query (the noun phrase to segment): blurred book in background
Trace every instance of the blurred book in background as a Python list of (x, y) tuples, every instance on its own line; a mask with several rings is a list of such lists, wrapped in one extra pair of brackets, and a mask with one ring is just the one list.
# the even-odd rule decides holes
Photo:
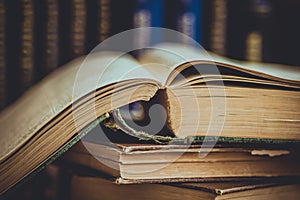
[[(2, 108), (14, 101), (29, 87), (58, 67), (64, 64), (73, 58), (87, 53), (97, 46), (102, 41), (113, 35), (129, 29), (149, 26), (170, 28), (181, 32), (191, 37), (202, 45), (206, 49), (226, 57), (242, 60), (277, 63), (295, 65), (300, 65), (297, 52), (300, 45), (300, 28), (294, 23), (300, 16), (299, 12), (300, 4), (297, 0), (282, 1), (278, 0), (246, 0), (242, 1), (228, 0), (134, 0), (123, 1), (113, 0), (68, 0), (64, 1), (50, 0), (35, 1), (29, 0), (2, 0), (1, 5), (1, 21), (0, 26), (1, 34), (1, 68), (2, 74), (0, 96)], [(140, 33), (131, 41), (132, 45), (145, 45), (158, 43), (163, 39), (168, 41), (168, 38), (164, 38), (160, 35), (150, 35), (145, 31)]]

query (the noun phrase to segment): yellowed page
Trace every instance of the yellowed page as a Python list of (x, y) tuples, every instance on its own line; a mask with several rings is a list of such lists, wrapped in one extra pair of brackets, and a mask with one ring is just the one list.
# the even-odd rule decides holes
[[(178, 44), (169, 43), (160, 44), (155, 46), (156, 50), (150, 50), (145, 53), (141, 58), (141, 63), (160, 63), (161, 65), (170, 66), (169, 70), (172, 71), (176, 69), (180, 72), (183, 68), (179, 66), (185, 64), (187, 68), (191, 65), (186, 62), (192, 62), (192, 64), (206, 63), (211, 64), (215, 63), (245, 72), (263, 77), (269, 78), (286, 82), (290, 82), (300, 84), (300, 66), (290, 66), (278, 64), (260, 63), (249, 62), (245, 62), (229, 59), (210, 53), (208, 53), (202, 49), (198, 48), (194, 48), (190, 46), (185, 46)], [(169, 83), (173, 80), (169, 80), (168, 83)]]
[[(9, 156), (33, 136), (39, 129), (69, 106), (75, 101), (87, 94), (98, 88), (105, 86), (109, 84), (137, 78), (144, 79), (151, 79), (159, 81), (160, 80), (138, 64), (139, 63), (129, 56), (123, 57), (115, 61), (115, 58), (122, 54), (118, 53), (103, 53), (96, 53), (87, 57), (78, 58), (62, 67), (44, 79), (38, 84), (28, 91), (12, 105), (3, 111), (0, 115), (0, 125), (1, 129), (0, 136), (0, 161), (1, 163)], [(106, 67), (111, 63), (110, 67)], [(165, 74), (166, 78), (169, 75)]]

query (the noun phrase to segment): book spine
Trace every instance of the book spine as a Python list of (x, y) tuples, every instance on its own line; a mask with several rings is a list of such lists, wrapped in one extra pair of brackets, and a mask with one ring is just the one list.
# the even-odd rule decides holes
[(20, 64), (21, 72), (20, 70), (21, 76), (20, 74), (21, 82), (21, 91), (22, 91), (26, 90), (29, 86), (33, 84), (34, 80), (34, 42), (34, 1), (32, 0), (22, 0), (23, 16), (23, 20), (21, 26), (21, 53)]
[(273, 40), (273, 44), (274, 56), (272, 60), (277, 63), (281, 63), (291, 65), (300, 66), (299, 52), (300, 40), (300, 26), (296, 24), (300, 18), (300, 14), (299, 10), (300, 6), (300, 0), (287, 0), (283, 1), (277, 0), (273, 0), (273, 14), (274, 18), (272, 19), (273, 25), (271, 36)]
[(245, 52), (246, 46), (246, 42), (247, 34), (249, 33), (249, 29), (251, 26), (253, 18), (251, 18), (250, 11), (249, 13), (251, 2), (251, 0), (236, 1), (234, 0), (227, 0), (227, 22), (226, 27), (227, 25), (226, 32), (226, 45), (225, 52), (226, 50), (225, 56), (232, 58), (241, 60), (245, 60), (246, 50)]
[(220, 55), (226, 55), (226, 44), (227, 24), (227, 0), (212, 0), (211, 3), (211, 22), (210, 29), (209, 44), (209, 49), (214, 52)]
[(272, 1), (266, 0), (246, 0), (238, 2), (233, 0), (228, 0), (228, 9), (227, 13), (228, 17), (227, 24), (227, 46), (225, 55), (231, 58), (250, 61), (257, 62), (273, 62), (274, 60), (273, 35), (278, 33), (273, 31), (275, 27), (272, 25), (273, 15), (273, 8)]
[(273, 53), (272, 52), (272, 42), (270, 39), (271, 32), (272, 8), (271, 2), (267, 0), (255, 0), (251, 2), (250, 9), (252, 25), (246, 37), (246, 48), (245, 59), (249, 61), (253, 61), (258, 62), (267, 61), (271, 62)]
[(20, 83), (21, 79), (20, 65), (21, 49), (21, 34), (22, 30), (21, 26), (23, 19), (22, 15), (23, 15), (22, 3), (21, 0), (18, 0), (16, 5), (15, 1), (6, 0), (5, 3), (7, 9), (6, 16), (7, 17), (5, 26), (6, 32), (6, 60), (7, 68), (6, 66), (7, 98), (7, 104), (12, 102), (20, 95), (21, 91)]
[[(134, 14), (133, 18), (134, 22), (134, 24), (133, 22), (134, 28), (151, 27), (161, 27), (163, 24), (163, 2), (159, 0), (137, 0), (136, 2)], [(161, 35), (156, 34), (154, 35), (149, 32), (150, 31), (145, 31), (143, 30), (138, 33), (135, 37), (135, 45), (138, 47), (143, 47), (155, 44), (160, 42), (161, 40)]]
[(46, 74), (52, 71), (57, 67), (58, 67), (59, 61), (59, 30), (58, 26), (59, 20), (59, 11), (58, 13), (59, 8), (58, 4), (58, 0), (46, 0), (46, 21), (42, 23), (45, 23), (45, 36), (44, 40), (45, 44), (45, 59), (44, 57), (45, 72)]
[(98, 0), (98, 17), (97, 21), (98, 37), (98, 42), (101, 42), (108, 38), (111, 34), (111, 0)]
[(73, 58), (82, 55), (86, 53), (86, 18), (87, 20), (86, 0), (71, 0), (71, 6), (70, 4), (71, 9), (70, 18), (70, 47), (70, 57)]
[[(178, 31), (183, 33), (188, 36), (192, 38), (197, 42), (201, 42), (202, 38), (202, 29), (201, 31), (202, 23), (202, 0), (171, 0), (167, 1), (166, 2), (166, 8), (171, 8), (167, 10), (166, 9), (166, 14), (165, 18), (166, 24), (167, 27)], [(186, 40), (188, 39), (183, 39), (182, 43), (190, 43)]]
[(6, 28), (6, 7), (4, 1), (0, 1), (0, 110), (5, 106), (6, 102), (6, 31), (5, 26)]
[[(128, 30), (133, 28), (133, 17), (135, 9), (134, 7), (135, 5), (135, 1), (133, 0), (128, 1), (110, 0), (111, 2), (111, 28), (112, 34), (117, 34), (123, 31)], [(126, 9), (123, 8), (127, 7), (126, 8)]]
[(89, 52), (93, 49), (99, 44), (98, 39), (99, 37), (97, 24), (99, 23), (98, 20), (99, 13), (98, 4), (99, 0), (88, 0), (86, 5), (87, 13), (86, 18), (87, 16), (86, 27), (87, 38), (86, 43), (86, 51)]
[(87, 2), (88, 8), (87, 18), (88, 18), (87, 22), (88, 36), (88, 52), (94, 48), (101, 42), (113, 35), (129, 29), (133, 29), (133, 15), (134, 11), (135, 1), (131, 0), (130, 1), (108, 0), (91, 0)]

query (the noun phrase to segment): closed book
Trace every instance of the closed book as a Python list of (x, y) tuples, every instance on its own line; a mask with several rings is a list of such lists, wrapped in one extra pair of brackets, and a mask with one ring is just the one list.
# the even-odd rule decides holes
[(274, 7), (274, 2), (265, 0), (246, 1), (238, 2), (230, 0), (223, 1), (215, 0), (210, 3), (211, 9), (210, 31), (209, 40), (209, 49), (221, 55), (224, 55), (234, 59), (245, 60), (255, 62), (276, 62), (275, 50), (276, 42), (274, 39), (278, 33), (275, 27), (276, 27), (274, 17), (276, 15)]
[(284, 1), (276, 0), (271, 2), (273, 5), (273, 21), (272, 19), (273, 24), (272, 35), (271, 37), (273, 41), (274, 57), (274, 63), (280, 63), (299, 66), (300, 62), (298, 56), (297, 51), (300, 44), (300, 40), (298, 36), (300, 33), (300, 27), (295, 25), (295, 19), (299, 18), (300, 14), (298, 11), (300, 6), (300, 2), (296, 0), (290, 0)]
[(286, 182), (250, 181), (221, 182), (203, 183), (185, 183), (169, 185), (167, 184), (149, 184), (125, 185), (116, 185), (111, 181), (101, 177), (83, 176), (73, 176), (70, 188), (70, 195), (72, 200), (88, 198), (92, 200), (101, 199), (122, 199), (126, 198), (135, 199), (141, 199), (141, 198), (149, 200), (160, 199), (171, 199), (169, 200), (178, 199), (212, 199), (216, 200), (227, 199), (251, 199), (255, 200), (272, 199), (278, 199), (278, 200), (286, 198), (291, 199), (298, 199), (300, 195), (299, 188), (299, 184)]
[[(252, 148), (251, 147), (237, 148), (216, 147), (212, 149), (206, 148), (200, 145), (179, 145), (123, 144), (101, 144), (97, 143), (97, 137), (93, 137), (93, 142), (89, 142), (84, 139), (67, 152), (63, 157), (64, 160), (100, 171), (110, 175), (115, 178), (115, 181), (120, 184), (147, 183), (174, 182), (201, 182), (204, 180), (244, 178), (248, 177), (274, 177), (299, 175), (300, 173), (297, 156), (287, 150)], [(204, 154), (207, 156), (200, 156)]]
[(7, 53), (6, 45), (7, 47), (6, 39), (6, 35), (7, 33), (5, 28), (6, 26), (7, 13), (6, 15), (7, 10), (6, 5), (4, 1), (1, 1), (0, 4), (0, 109), (2, 109), (6, 104), (6, 100), (7, 96), (6, 91), (7, 88), (6, 87), (7, 82), (6, 77), (7, 77), (6, 70), (7, 65), (6, 60), (6, 51)]
[(274, 7), (272, 1), (264, 0), (259, 0), (255, 1), (250, 1), (250, 12), (251, 24), (249, 24), (250, 29), (246, 37), (246, 46), (245, 59), (249, 61), (253, 61), (260, 62), (264, 61), (267, 62), (274, 62), (274, 42), (271, 36), (273, 34), (275, 34), (273, 29), (274, 25)]
[(5, 29), (7, 33), (6, 38), (7, 45), (6, 47), (7, 51), (6, 58), (7, 66), (6, 71), (7, 77), (6, 75), (7, 83), (7, 99), (8, 105), (17, 99), (16, 98), (20, 96), (21, 92), (21, 67), (20, 69), (21, 62), (20, 58), (21, 58), (21, 35), (22, 13), (23, 11), (21, 2), (19, 0), (17, 5), (12, 1), (4, 1), (7, 7), (7, 13), (6, 11), (7, 21)]
[(227, 20), (226, 27), (227, 25), (226, 31), (227, 29), (226, 40), (226, 56), (232, 58), (241, 60), (245, 60), (246, 50), (246, 42), (247, 34), (249, 33), (249, 29), (251, 29), (251, 22), (255, 20), (251, 18), (250, 12), (249, 12), (251, 7), (250, 4), (251, 4), (251, 0), (241, 1), (237, 2), (233, 0), (227, 0)]

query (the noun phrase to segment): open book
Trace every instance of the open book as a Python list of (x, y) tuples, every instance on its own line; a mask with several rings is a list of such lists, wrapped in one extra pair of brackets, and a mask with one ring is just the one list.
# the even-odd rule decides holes
[[(169, 136), (158, 137), (158, 139), (183, 138), (191, 136), (217, 136), (233, 138), (247, 138), (294, 141), (299, 140), (300, 116), (299, 110), (300, 90), (300, 68), (277, 65), (264, 65), (256, 63), (240, 63), (214, 56), (210, 56), (193, 48), (174, 44), (163, 44), (153, 49), (148, 49), (138, 61), (131, 56), (116, 52), (99, 52), (73, 61), (54, 72), (28, 91), (16, 102), (1, 113), (0, 118), (1, 131), (0, 150), (0, 180), (0, 194), (36, 169), (62, 149), (66, 149), (80, 137), (77, 133), (98, 118), (103, 119), (113, 110), (113, 115), (118, 116), (119, 107), (138, 101), (146, 102), (158, 96), (166, 110), (166, 126), (170, 132)], [(142, 139), (150, 139), (155, 133), (145, 133), (138, 130), (136, 136)], [(133, 135), (136, 135), (125, 122), (126, 130)]]

